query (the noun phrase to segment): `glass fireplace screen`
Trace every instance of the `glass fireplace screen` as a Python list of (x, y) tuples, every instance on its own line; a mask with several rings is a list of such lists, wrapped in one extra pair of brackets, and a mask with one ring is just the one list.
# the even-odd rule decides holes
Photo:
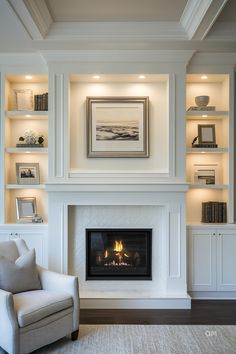
[(86, 280), (151, 280), (151, 259), (152, 229), (86, 229)]

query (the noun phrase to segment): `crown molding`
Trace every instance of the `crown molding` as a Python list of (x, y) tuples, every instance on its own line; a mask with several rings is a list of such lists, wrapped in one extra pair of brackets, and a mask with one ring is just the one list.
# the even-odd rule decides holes
[(197, 30), (194, 35), (193, 39), (198, 40), (204, 40), (207, 35), (212, 27), (215, 23), (218, 17), (228, 0), (214, 0), (210, 6), (203, 19)]
[(221, 41), (231, 41), (236, 42), (236, 23), (234, 22), (219, 22), (215, 24), (213, 29), (212, 30), (207, 36), (206, 40), (216, 41), (220, 40)]
[(75, 63), (82, 62), (90, 63), (97, 62), (126, 62), (153, 63), (182, 63), (187, 64), (193, 55), (195, 50), (66, 50), (64, 51), (44, 50), (40, 52), (42, 56), (47, 63), (60, 62), (71, 62)]
[[(225, 53), (227, 52), (221, 52), (219, 53), (196, 53), (191, 60), (191, 62), (188, 68), (188, 72), (192, 72), (191, 73), (195, 72), (198, 73), (198, 67), (201, 73), (201, 71), (203, 66), (208, 68), (208, 73), (212, 73), (211, 72), (215, 73), (219, 73), (227, 67), (229, 71), (233, 69), (236, 63), (236, 52), (231, 53), (231, 52)], [(218, 68), (217, 72), (215, 70), (216, 66)]]
[(72, 22), (56, 22), (52, 24), (46, 39), (51, 40), (65, 40), (88, 39), (117, 39), (115, 40), (124, 39), (163, 39), (186, 40), (187, 38), (185, 31), (179, 23), (175, 22), (82, 22), (78, 23)]
[(3, 65), (5, 71), (10, 67), (14, 67), (18, 70), (24, 70), (21, 68), (27, 68), (27, 72), (37, 72), (38, 74), (47, 72), (47, 67), (42, 57), (37, 53), (21, 53), (17, 52), (19, 53), (0, 53), (0, 65)]
[(180, 19), (180, 23), (187, 35), (188, 39), (192, 39), (194, 36), (204, 17), (207, 11), (214, 0), (188, 0), (181, 17)]
[(36, 1), (24, 0), (25, 5), (30, 13), (40, 32), (43, 37), (44, 38), (45, 38), (49, 31), (51, 24), (52, 26), (53, 20), (46, 4), (45, 0)]
[(27, 32), (33, 40), (41, 40), (45, 38), (53, 21), (46, 4), (44, 0), (40, 0), (40, 2), (27, 0), (7, 0), (10, 5), (17, 16), (20, 20)]

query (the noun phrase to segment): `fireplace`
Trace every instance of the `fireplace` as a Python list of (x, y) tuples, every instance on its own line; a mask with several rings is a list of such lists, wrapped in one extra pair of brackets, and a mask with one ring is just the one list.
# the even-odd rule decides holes
[(86, 229), (86, 280), (151, 280), (151, 259), (152, 229)]

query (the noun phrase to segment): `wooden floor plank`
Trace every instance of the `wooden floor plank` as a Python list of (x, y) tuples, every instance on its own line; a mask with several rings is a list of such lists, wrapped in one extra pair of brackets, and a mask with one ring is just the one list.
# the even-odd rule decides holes
[(80, 315), (80, 323), (83, 324), (151, 324), (155, 325), (168, 324), (175, 324), (188, 325), (192, 324), (219, 325), (236, 325), (236, 300), (192, 300), (192, 310), (136, 310), (92, 309), (82, 309)]

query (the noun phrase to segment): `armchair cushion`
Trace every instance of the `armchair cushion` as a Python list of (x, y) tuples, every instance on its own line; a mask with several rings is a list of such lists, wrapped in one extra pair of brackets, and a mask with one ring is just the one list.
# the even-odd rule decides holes
[(25, 291), (33, 290), (37, 289), (41, 289), (41, 284), (39, 278), (35, 261), (35, 251), (36, 250), (32, 249), (18, 258), (17, 258), (15, 262), (3, 256), (0, 256), (0, 288), (6, 291), (13, 293), (13, 294)]
[(39, 321), (49, 316), (58, 312), (69, 308), (73, 306), (73, 302), (72, 297), (68, 294), (63, 292), (59, 293), (54, 291), (40, 290), (30, 291), (22, 293), (15, 294), (13, 297), (14, 302), (14, 306), (17, 316), (18, 322), (20, 327), (24, 327)]

